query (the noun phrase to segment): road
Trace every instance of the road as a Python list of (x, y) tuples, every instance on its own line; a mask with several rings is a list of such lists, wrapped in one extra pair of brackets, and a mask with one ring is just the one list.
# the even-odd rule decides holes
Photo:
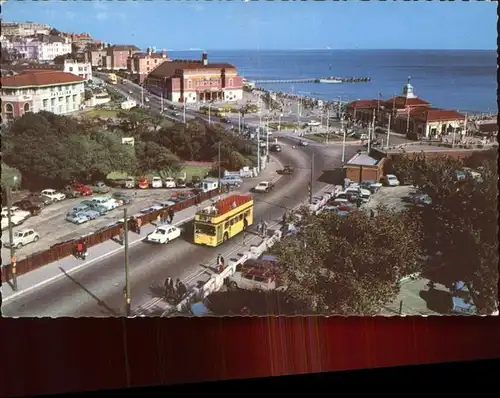
[[(123, 316), (124, 254), (119, 252), (54, 282), (38, 290), (34, 290), (4, 303), (3, 312), (5, 316), (27, 317), (44, 316), (56, 317), (71, 316), (92, 316), (96, 317)], [(150, 286), (161, 284), (166, 276), (189, 281), (193, 275), (198, 274), (205, 269), (200, 264), (212, 263), (220, 252), (224, 254), (238, 249), (241, 244), (242, 236), (238, 236), (217, 249), (193, 245), (188, 232), (184, 237), (164, 246), (155, 246), (145, 243), (132, 246), (129, 251), (130, 276), (132, 297), (132, 310), (150, 301), (154, 295)], [(292, 164), (296, 169), (294, 176), (285, 176), (277, 182), (275, 190), (269, 194), (255, 195), (255, 221), (263, 219), (270, 221), (280, 220), (284, 209), (297, 206), (307, 195), (307, 187), (310, 177), (311, 153), (315, 154), (314, 180), (320, 177), (325, 169), (330, 169), (339, 165), (340, 154), (331, 150), (327, 152), (324, 147), (314, 146), (298, 149), (292, 149), (291, 145), (294, 141), (284, 138), (280, 140), (285, 150), (278, 155), (282, 163)], [(314, 191), (321, 189), (326, 184), (314, 181)], [(354, 153), (356, 148), (349, 149)]]

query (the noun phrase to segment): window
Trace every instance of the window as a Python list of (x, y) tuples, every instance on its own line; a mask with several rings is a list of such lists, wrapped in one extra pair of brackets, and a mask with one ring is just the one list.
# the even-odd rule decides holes
[(70, 96), (68, 96), (70, 95), (66, 96), (66, 104), (69, 105), (70, 101)]
[(48, 106), (48, 99), (43, 99), (43, 108), (47, 108)]
[(55, 105), (55, 98), (51, 98), (51, 106), (54, 107)]
[(187, 81), (188, 85), (188, 89), (191, 89), (192, 87), (192, 81), (190, 80)]
[(73, 97), (73, 102), (76, 102), (77, 98), (76, 99), (77, 95), (73, 95), (72, 99)]
[(24, 106), (24, 113), (30, 112), (30, 105), (29, 103), (25, 103)]
[(58, 101), (60, 102), (58, 103), (62, 103), (63, 102), (63, 98), (65, 97), (59, 97)]
[(73, 72), (73, 67), (69, 67), (69, 71), (72, 72)]
[(5, 105), (5, 111), (6, 119), (13, 119), (14, 115), (14, 110), (12, 104), (9, 104), (9, 103)]
[(231, 87), (233, 86), (233, 80), (234, 79), (230, 78), (228, 80), (228, 86)]
[(61, 87), (63, 86), (58, 86), (58, 91), (61, 92), (63, 88)]

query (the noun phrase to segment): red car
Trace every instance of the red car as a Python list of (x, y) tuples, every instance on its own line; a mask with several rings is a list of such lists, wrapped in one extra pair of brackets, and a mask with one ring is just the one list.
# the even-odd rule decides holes
[(149, 188), (149, 182), (147, 178), (143, 177), (138, 180), (138, 187), (141, 189), (145, 189)]
[(72, 187), (72, 189), (80, 193), (80, 195), (85, 196), (89, 196), (93, 194), (93, 193), (92, 189), (87, 186), (83, 184), (73, 184)]

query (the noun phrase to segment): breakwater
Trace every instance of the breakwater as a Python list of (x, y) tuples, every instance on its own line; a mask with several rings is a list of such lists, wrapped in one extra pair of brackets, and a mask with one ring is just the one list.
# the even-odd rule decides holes
[(293, 84), (308, 83), (331, 84), (354, 83), (361, 83), (370, 82), (372, 78), (366, 77), (362, 77), (358, 78), (321, 78), (299, 79), (292, 79), (270, 80), (256, 80), (251, 83), (258, 84)]

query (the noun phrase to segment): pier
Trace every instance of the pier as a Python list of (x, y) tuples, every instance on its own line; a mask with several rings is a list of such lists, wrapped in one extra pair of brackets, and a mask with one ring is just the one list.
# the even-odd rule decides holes
[[(330, 84), (355, 83), (359, 83), (370, 82), (371, 78), (367, 77), (361, 78), (319, 78), (299, 79), (277, 80), (256, 80), (252, 82), (255, 84), (294, 84), (307, 83)], [(332, 83), (325, 82), (325, 80), (336, 80)]]

